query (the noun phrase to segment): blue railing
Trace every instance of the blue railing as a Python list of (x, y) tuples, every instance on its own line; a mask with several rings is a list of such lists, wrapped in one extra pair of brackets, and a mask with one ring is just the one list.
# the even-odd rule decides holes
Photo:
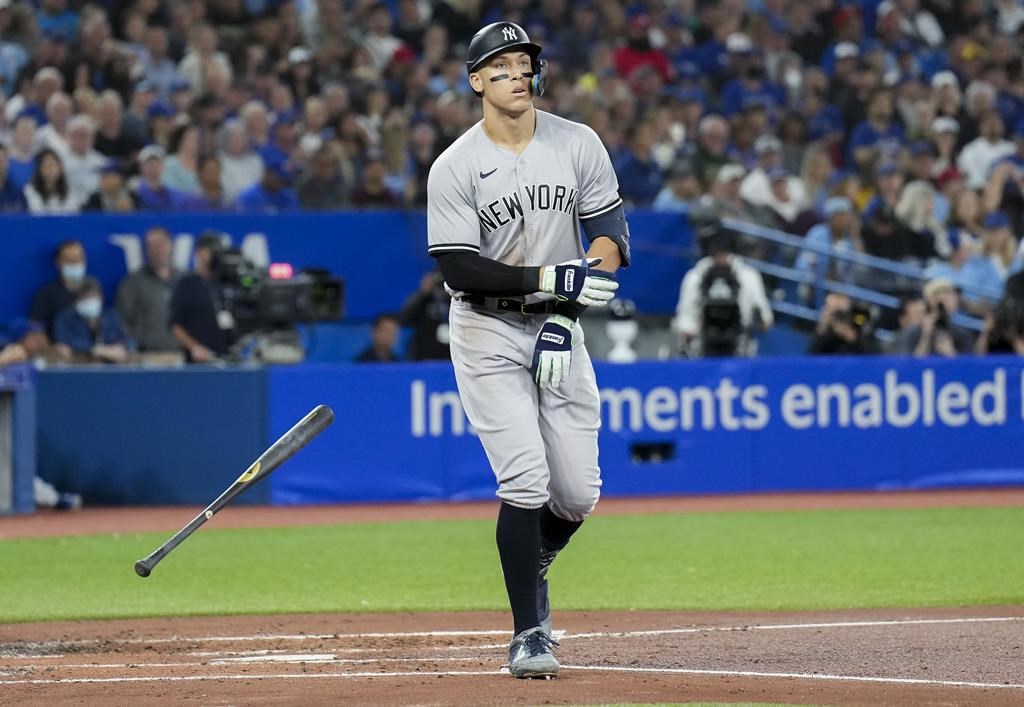
[[(877, 277), (863, 279), (888, 280), (891, 284), (912, 283), (918, 290), (928, 279), (923, 268), (866, 254), (836, 249), (830, 245), (817, 244), (784, 232), (732, 218), (722, 219), (723, 226), (738, 234), (781, 246), (795, 253), (806, 251), (850, 264), (852, 268), (865, 273), (874, 273)], [(827, 293), (836, 292), (867, 303), (889, 309), (899, 309), (900, 299), (891, 294), (851, 282), (843, 282), (828, 278), (823, 268), (815, 268), (815, 272), (808, 272), (789, 266), (745, 256), (744, 261), (764, 274), (786, 281), (811, 288), (814, 308), (805, 303), (773, 300), (773, 309), (783, 314), (814, 321)], [(962, 292), (974, 299), (995, 302), (1001, 295), (1001, 288), (965, 286)], [(950, 318), (955, 324), (976, 331), (982, 330), (982, 322), (978, 318), (961, 313), (956, 313)]]

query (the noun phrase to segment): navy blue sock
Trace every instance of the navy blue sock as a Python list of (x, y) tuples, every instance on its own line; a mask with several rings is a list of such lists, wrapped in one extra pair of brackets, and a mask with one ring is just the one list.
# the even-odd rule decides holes
[(507, 591), (514, 621), (514, 635), (540, 624), (537, 609), (537, 580), (540, 564), (540, 548), (541, 544), (540, 521), (542, 509), (524, 509), (503, 502), (500, 507), (497, 522), (496, 539)]
[(541, 542), (543, 551), (560, 550), (566, 546), (570, 538), (582, 525), (582, 521), (572, 521), (561, 518), (552, 512), (549, 507), (545, 506), (541, 514), (540, 521)]

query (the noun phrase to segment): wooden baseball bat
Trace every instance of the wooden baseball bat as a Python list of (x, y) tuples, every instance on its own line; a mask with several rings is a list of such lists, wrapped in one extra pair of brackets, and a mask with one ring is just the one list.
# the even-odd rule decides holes
[(320, 404), (276, 441), (215, 500), (183, 528), (148, 556), (137, 561), (134, 566), (136, 573), (141, 577), (148, 577), (155, 566), (175, 548), (242, 492), (275, 470), (333, 422), (334, 414), (330, 407)]

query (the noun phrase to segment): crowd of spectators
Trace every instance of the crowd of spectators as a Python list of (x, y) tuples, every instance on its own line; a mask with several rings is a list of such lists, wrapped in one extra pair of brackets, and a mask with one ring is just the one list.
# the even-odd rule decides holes
[[(537, 106), (592, 126), (610, 152), (627, 205), (686, 212), (697, 227), (729, 215), (843, 249), (921, 265), (962, 291), (965, 312), (992, 314), (971, 289), (1000, 289), (1024, 258), (1017, 234), (1024, 232), (1024, 8), (1018, 0), (636, 0), (506, 0), (487, 4), (481, 0), (33, 0), (0, 2), (0, 210), (51, 213), (153, 210), (244, 210), (424, 207), (426, 174), (435, 157), (481, 116), (465, 78), (464, 45), (482, 24), (504, 18), (522, 24), (550, 61), (548, 89)], [(807, 252), (791, 254), (796, 268), (850, 279), (843, 262)]]

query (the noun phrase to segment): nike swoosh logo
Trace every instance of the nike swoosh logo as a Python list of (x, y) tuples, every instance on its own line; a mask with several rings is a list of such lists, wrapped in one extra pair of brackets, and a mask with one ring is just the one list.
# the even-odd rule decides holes
[(489, 172), (485, 173), (481, 171), (479, 174), (481, 179), (484, 179), (488, 177), (498, 170), (497, 169), (496, 167)]

